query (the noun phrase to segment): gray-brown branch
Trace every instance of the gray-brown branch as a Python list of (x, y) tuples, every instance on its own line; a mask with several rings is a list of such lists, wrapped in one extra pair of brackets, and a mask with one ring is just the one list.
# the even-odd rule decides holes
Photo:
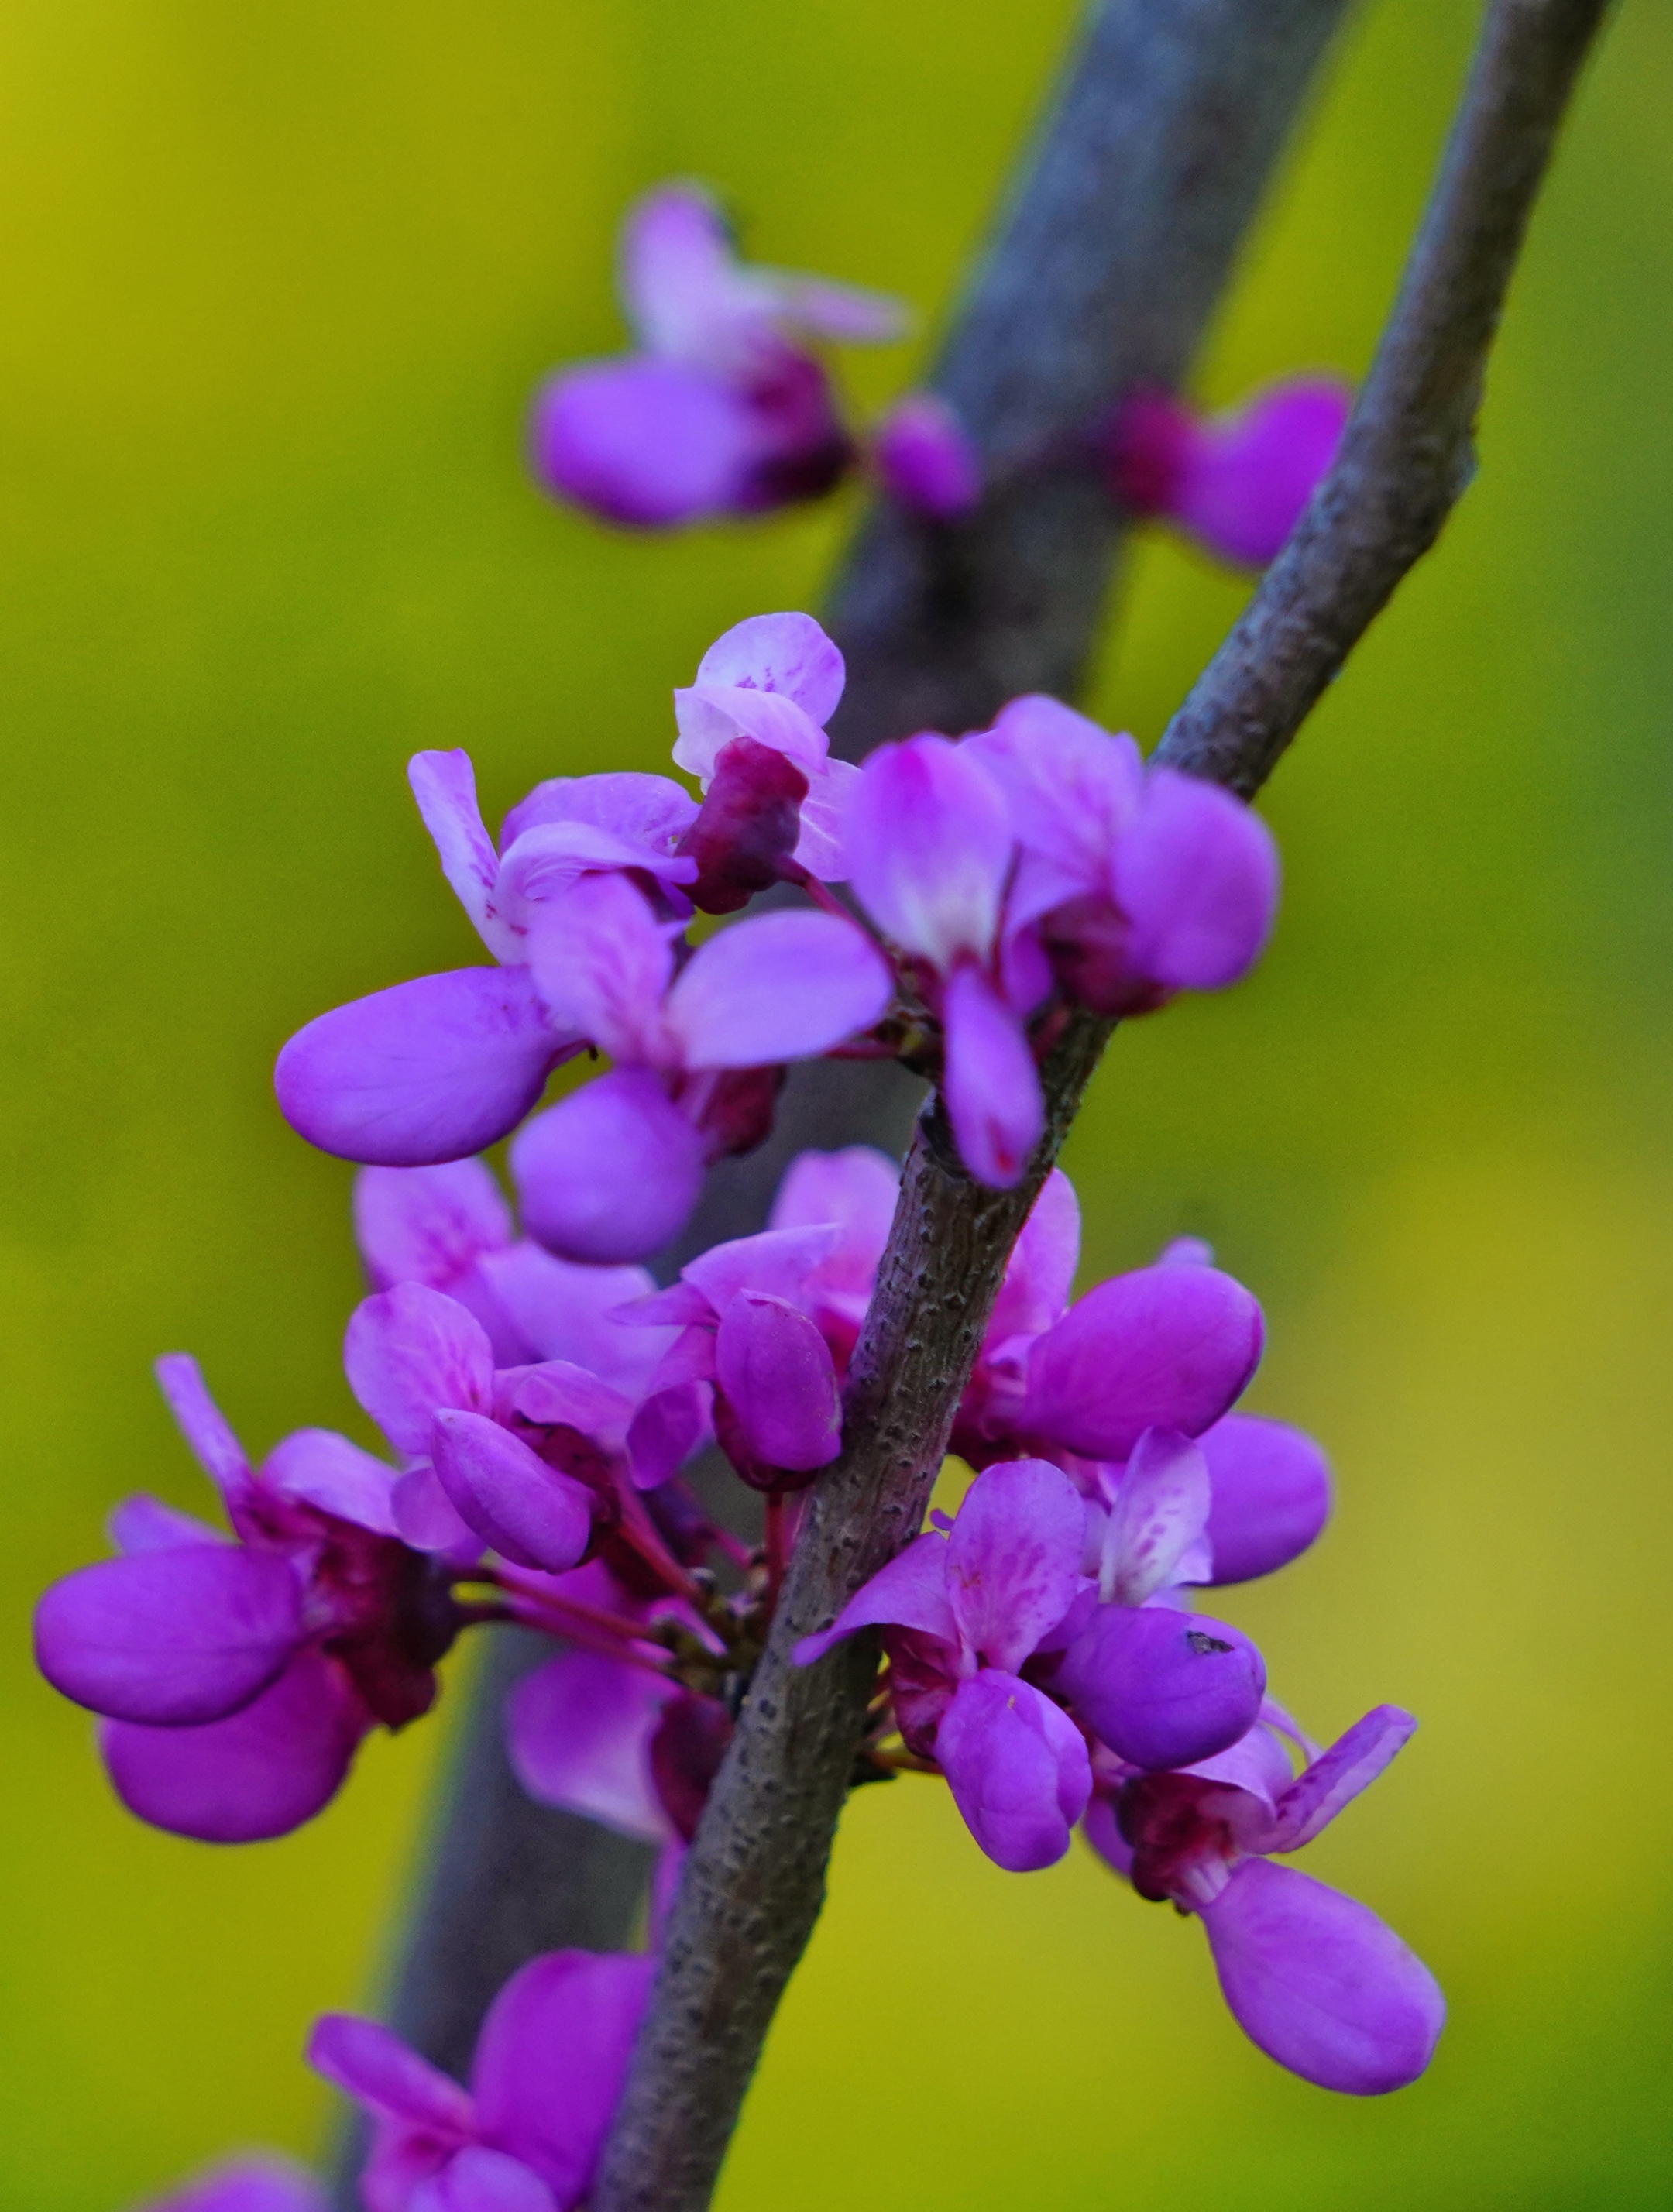
[[(995, 485), (970, 527), (937, 532), (885, 509), (867, 522), (834, 592), (828, 619), (849, 659), (849, 689), (832, 738), (847, 758), (923, 726), (957, 731), (989, 720), (1006, 698), (1030, 690), (1073, 693), (1091, 650), (1121, 542), (1122, 520), (1081, 466), (1086, 428), (1135, 383), (1175, 384), (1189, 368), (1260, 197), (1348, 0), (1105, 0), (1097, 7), (944, 348), (934, 377), (977, 437)], [(534, 1803), (515, 1786), (500, 1743), (505, 1691), (526, 1653), (510, 1638), (479, 1676), (451, 1770), (439, 1835), (408, 1921), (390, 2009), (394, 2026), (431, 2060), (462, 2076), (489, 1997), (534, 1950), (574, 1942), (611, 1948), (626, 1941), (641, 1882), (642, 1848)], [(794, 1069), (770, 1144), (715, 1171), (679, 1258), (759, 1226), (784, 1164), (802, 1147), (868, 1141), (897, 1152), (906, 1143), (920, 1087), (895, 1068), (825, 1062)], [(338, 2203), (356, 2205), (357, 2144), (338, 2161)]]
[[(794, 1665), (795, 1643), (828, 1623), (861, 1583), (916, 1533), (1012, 1242), (1072, 1119), (1109, 1027), (1080, 1017), (1043, 1068), (1049, 1125), (1025, 1183), (1012, 1194), (989, 1193), (963, 1176), (934, 1104), (919, 1121), (885, 1260), (845, 1394), (844, 1453), (813, 1493), (764, 1657), (696, 1837), (666, 1931), (655, 1991), (594, 2200), (595, 2212), (703, 2212), (775, 2008), (818, 1916), (830, 1843), (849, 1784), (877, 1662), (874, 1638), (861, 1635), (807, 1669)], [(1459, 490), (1484, 361), (1530, 208), (1580, 63), (1603, 12), (1600, 0), (1494, 0), (1444, 167), (1343, 457), (1311, 511), (1299, 556), (1283, 555), (1256, 600), (1213, 696), (1216, 703), (1192, 723), (1189, 702), (1169, 736), (1172, 760), (1250, 793), (1350, 646), (1434, 537)]]
[(1246, 609), (1174, 717), (1157, 752), (1159, 759), (1251, 796), (1404, 574), (1432, 545), (1475, 470), (1474, 428), (1487, 357), (1526, 228), (1574, 83), (1608, 8), (1608, 0), (1494, 0), (1439, 176), (1408, 264), (1393, 312), (1334, 466)]

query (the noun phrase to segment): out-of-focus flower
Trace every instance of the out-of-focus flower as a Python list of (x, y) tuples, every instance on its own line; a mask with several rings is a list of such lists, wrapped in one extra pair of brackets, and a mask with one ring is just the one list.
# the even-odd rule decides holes
[(530, 434), (534, 471), (551, 491), (606, 520), (634, 527), (663, 527), (765, 511), (828, 492), (852, 465), (855, 450), (836, 405), (827, 374), (806, 342), (877, 343), (898, 336), (904, 319), (896, 303), (868, 291), (740, 263), (721, 213), (706, 192), (692, 184), (668, 184), (648, 193), (629, 215), (623, 233), (619, 289), (639, 349), (626, 357), (579, 365), (554, 375), (536, 395)]
[(323, 2185), (304, 2169), (275, 2154), (260, 2153), (235, 2157), (204, 2172), (163, 2198), (149, 2199), (137, 2212), (328, 2212), (328, 2196)]
[(955, 522), (974, 511), (983, 497), (981, 464), (973, 442), (952, 408), (936, 393), (923, 392), (907, 394), (893, 406), (873, 434), (872, 458), (880, 480), (890, 495), (905, 509), (934, 522)]
[(1107, 434), (1104, 450), (1109, 481), (1117, 498), (1133, 513), (1165, 518), (1220, 560), (1240, 567), (1262, 568), (1275, 557), (1335, 458), (1353, 405), (1353, 389), (1338, 378), (1316, 375), (1288, 379), (1255, 394), (1230, 413), (1206, 419), (1169, 394), (1150, 391), (1133, 395), (1119, 410)]

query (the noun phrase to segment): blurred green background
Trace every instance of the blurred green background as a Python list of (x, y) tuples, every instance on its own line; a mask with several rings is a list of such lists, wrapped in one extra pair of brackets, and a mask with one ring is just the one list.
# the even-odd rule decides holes
[[(327, 2103), (295, 2056), (311, 2014), (369, 1991), (442, 1730), (371, 1743), (344, 1799), (289, 1842), (222, 1854), (143, 1831), (107, 1796), (82, 1717), (31, 1675), (24, 1620), (41, 1583), (97, 1552), (107, 1505), (133, 1487), (204, 1502), (148, 1379), (155, 1352), (190, 1346), (249, 1441), (350, 1416), (336, 1346), (357, 1281), (346, 1229), (347, 1175), (283, 1130), (267, 1090), (273, 1050), (301, 1018), (363, 989), (473, 956), (403, 788), (415, 746), (466, 744), (496, 811), (542, 774), (665, 761), (668, 694), (716, 631), (751, 611), (816, 603), (844, 512), (654, 544), (624, 543), (543, 503), (520, 471), (520, 410), (550, 363), (618, 343), (608, 272), (617, 212), (647, 179), (695, 171), (733, 194), (757, 254), (902, 291), (935, 324), (1062, 44), (1068, 0), (762, 1), (337, 0), (240, 10), (202, 0), (15, 0), (0, 18), (4, 806), (0, 1328), (6, 1407), (0, 2202), (32, 2212), (112, 2212), (236, 2141), (316, 2146)], [(1144, 2202), (1536, 2212), (1667, 2203), (1673, 1924), (1668, 1764), (1673, 1012), (1673, 19), (1664, 0), (1627, 0), (1542, 205), (1492, 380), (1480, 480), (1449, 534), (1317, 714), (1265, 801), (1287, 854), (1287, 904), (1270, 958), (1249, 987), (1122, 1034), (1071, 1147), (1095, 1270), (1135, 1263), (1176, 1231), (1204, 1232), (1268, 1303), (1272, 1347), (1256, 1401), (1315, 1428), (1340, 1465), (1339, 1519), (1314, 1556), (1227, 1608), (1263, 1639), (1277, 1688), (1324, 1735), (1384, 1698), (1423, 1716), (1414, 1747), (1306, 1863), (1373, 1904), (1433, 1963), (1454, 2015), (1429, 2078), (1388, 2101), (1331, 2100), (1262, 2060), (1221, 2010), (1198, 1929), (1134, 1899), (1083, 1855), (1026, 1881), (989, 1867), (929, 1787), (863, 1792), (843, 1829), (830, 1911), (777, 2027), (721, 2193), (726, 2212), (1013, 2212)], [(1203, 366), (1212, 399), (1298, 363), (1363, 368), (1433, 159), (1475, 14), (1457, 0), (1379, 0), (1347, 41)], [(1150, 741), (1236, 609), (1241, 587), (1160, 539), (1139, 555), (1095, 705)], [(910, 349), (852, 366), (867, 404), (905, 380)]]

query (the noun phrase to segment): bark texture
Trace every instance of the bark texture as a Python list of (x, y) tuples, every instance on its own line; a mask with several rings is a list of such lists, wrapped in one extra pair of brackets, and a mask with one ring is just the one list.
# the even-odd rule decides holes
[[(1008, 1252), (1106, 1041), (1110, 1026), (1084, 1017), (1070, 1027), (1043, 1070), (1049, 1127), (1019, 1190), (989, 1193), (962, 1176), (934, 1103), (919, 1121), (886, 1255), (845, 1397), (844, 1455), (814, 1492), (767, 1651), (692, 1847), (667, 1929), (655, 1992), (595, 2197), (593, 2212), (701, 2212), (710, 2194), (773, 2011), (818, 1916), (828, 1854), (861, 1731), (876, 1646), (861, 1637), (806, 1670), (791, 1663), (794, 1642), (827, 1624), (862, 1582), (916, 1533)], [(1530, 211), (1585, 53), (1604, 12), (1603, 0), (1494, 0), (1444, 165), (1345, 450), (1299, 532), (1167, 735), (1165, 757), (1247, 794), (1257, 789), (1310, 706), (1403, 574), (1429, 546), (1464, 484), (1483, 366)]]

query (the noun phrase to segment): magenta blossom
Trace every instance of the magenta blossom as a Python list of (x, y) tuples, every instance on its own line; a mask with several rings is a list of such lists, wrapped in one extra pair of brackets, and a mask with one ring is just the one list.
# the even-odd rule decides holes
[(618, 1063), (613, 1071), (535, 1118), (518, 1134), (510, 1156), (524, 1222), (532, 1235), (566, 1258), (599, 1261), (639, 1259), (677, 1233), (696, 1200), (708, 1158), (758, 1142), (770, 1121), (751, 1111), (740, 1129), (731, 1121), (750, 1094), (739, 1084), (755, 1083), (768, 1117), (781, 1063), (822, 1053), (879, 1019), (893, 992), (888, 966), (859, 928), (833, 915), (803, 911), (765, 915), (721, 931), (678, 966), (673, 926), (660, 921), (641, 894), (622, 875), (588, 875), (544, 908), (531, 944), (532, 973), (544, 997)]
[(980, 460), (972, 440), (950, 405), (936, 393), (924, 392), (908, 394), (896, 404), (873, 434), (872, 457), (878, 476), (891, 497), (909, 512), (936, 523), (957, 522), (973, 512), (980, 502), (983, 489)]
[(514, 1565), (557, 1574), (576, 1565), (621, 1518), (638, 1514), (635, 1492), (662, 1485), (709, 1433), (702, 1391), (683, 1379), (638, 1399), (574, 1362), (558, 1358), (496, 1371), (487, 1332), (461, 1304), (419, 1284), (405, 1283), (363, 1302), (351, 1318), (345, 1340), (345, 1368), (355, 1395), (408, 1462), (392, 1493), (395, 1518), (409, 1540), (467, 1566), (486, 1543)]
[(1108, 437), (1106, 456), (1110, 488), (1130, 512), (1165, 518), (1218, 559), (1238, 567), (1262, 568), (1275, 557), (1334, 459), (1354, 404), (1352, 390), (1341, 379), (1305, 375), (1273, 385), (1226, 416), (1205, 419), (1165, 392), (1137, 393), (1120, 409)]
[[(675, 764), (698, 780), (706, 795), (705, 812), (716, 803), (731, 763), (752, 762), (737, 803), (744, 818), (753, 819), (745, 800), (761, 783), (769, 757), (792, 768), (806, 786), (796, 802), (794, 843), (774, 862), (774, 874), (806, 873), (822, 881), (842, 881), (846, 872), (842, 836), (843, 816), (861, 771), (847, 762), (831, 758), (825, 726), (841, 701), (847, 677), (842, 653), (813, 618), (802, 612), (786, 612), (748, 617), (722, 635), (702, 657), (693, 684), (673, 693), (678, 736), (672, 750)], [(740, 823), (730, 829), (733, 850), (745, 836)], [(751, 886), (763, 889), (770, 875)]]
[(1242, 977), (1258, 956), (1270, 931), (1279, 890), (1275, 842), (1256, 814), (1218, 786), (1143, 762), (1131, 737), (1110, 734), (1053, 698), (1035, 694), (1010, 702), (990, 729), (965, 739), (963, 748), (999, 788), (1019, 854), (1004, 915), (1013, 966), (1037, 946), (1067, 996), (1101, 1013), (1126, 1017), (1154, 1010), (1183, 990), (1219, 990)]
[(836, 1240), (803, 1278), (794, 1301), (817, 1326), (830, 1348), (839, 1375), (844, 1372), (870, 1304), (879, 1266), (887, 1243), (898, 1192), (899, 1172), (896, 1164), (872, 1147), (856, 1145), (835, 1152), (807, 1151), (793, 1159), (781, 1183), (767, 1222), (770, 1231), (830, 1225), (836, 1231)]
[(138, 2212), (328, 2212), (328, 2197), (323, 2185), (304, 2169), (274, 2154), (256, 2154), (232, 2159), (204, 2173), (165, 2197), (149, 2201)]
[(1082, 1589), (1086, 1518), (1085, 1504), (1065, 1474), (1043, 1462), (1021, 1461), (989, 1468), (972, 1485), (947, 1535), (926, 1531), (869, 1580), (825, 1631), (799, 1644), (796, 1662), (811, 1665), (839, 1641), (865, 1626), (884, 1626), (902, 1733), (913, 1750), (936, 1758), (970, 1832), (987, 1855), (1009, 1871), (1033, 1871), (1061, 1859), (1090, 1795), (1092, 1778), (1086, 1742), (1067, 1715), (1018, 1672), (1068, 1613)]
[(1110, 1502), (1139, 1433), (1152, 1425), (1197, 1437), (1208, 1476), (1209, 1510), (1181, 1581), (1227, 1585), (1268, 1574), (1302, 1553), (1321, 1534), (1332, 1504), (1329, 1463), (1317, 1444), (1297, 1428), (1267, 1418), (1226, 1411), (1245, 1386), (1262, 1349), (1260, 1310), (1243, 1289), (1214, 1268), (1208, 1247), (1183, 1239), (1153, 1267), (1110, 1279), (1071, 1308), (1070, 1293), (1080, 1245), (1079, 1211), (1068, 1178), (1054, 1170), (1018, 1239), (956, 1420), (952, 1448), (976, 1468), (1028, 1449), (1061, 1462), (1094, 1503)]
[(839, 1255), (843, 1238), (842, 1224), (833, 1222), (811, 1227), (773, 1230), (713, 1247), (685, 1267), (678, 1284), (617, 1313), (623, 1324), (676, 1325), (681, 1332), (654, 1378), (668, 1388), (692, 1379), (714, 1384), (715, 1433), (738, 1473), (753, 1486), (771, 1491), (800, 1488), (836, 1455), (841, 1442), (841, 1405), (836, 1361), (814, 1316), (825, 1294), (822, 1277)]
[(530, 434), (535, 472), (551, 490), (607, 520), (637, 527), (663, 527), (765, 510), (825, 493), (844, 475), (855, 455), (822, 366), (805, 348), (807, 338), (871, 343), (897, 337), (903, 319), (893, 301), (844, 285), (742, 264), (715, 203), (696, 185), (668, 184), (648, 194), (630, 214), (623, 234), (619, 289), (640, 349), (626, 358), (579, 365), (553, 377), (536, 397)]
[(1086, 1817), (1087, 1840), (1147, 1898), (1169, 1900), (1202, 1919), (1226, 2001), (1240, 2027), (1268, 2057), (1319, 2086), (1353, 2094), (1378, 2094), (1407, 2085), (1427, 2068), (1445, 2019), (1445, 2001), (1429, 1971), (1368, 1909), (1298, 1871), (1272, 1864), (1268, 1855), (1300, 1850), (1382, 1771), (1410, 1736), (1416, 1723), (1396, 1707), (1375, 1708), (1294, 1778), (1277, 1732), (1263, 1722), (1228, 1750), (1181, 1771), (1144, 1775), (1099, 1793)]
[(237, 1540), (147, 1497), (128, 1500), (112, 1517), (120, 1557), (80, 1570), (46, 1591), (35, 1614), (36, 1657), (43, 1673), (63, 1692), (105, 1717), (100, 1745), (117, 1791), (131, 1811), (154, 1825), (210, 1842), (255, 1841), (286, 1832), (319, 1811), (341, 1784), (359, 1741), (378, 1722), (395, 1729), (428, 1711), (437, 1694), (434, 1665), (452, 1643), (460, 1619), (435, 1566), (397, 1538), (392, 1469), (333, 1432), (307, 1429), (285, 1438), (254, 1471), (187, 1357), (160, 1360), (159, 1380), (189, 1443), (221, 1491)]
[(845, 830), (849, 880), (867, 913), (910, 965), (926, 1004), (941, 1024), (944, 1045), (940, 1091), (960, 1154), (973, 1176), (991, 1185), (1007, 1188), (1019, 1180), (1043, 1126), (1043, 1104), (1025, 1019), (1050, 989), (1050, 975), (1039, 957), (1009, 962), (1001, 927), (1016, 843), (1004, 795), (970, 750), (931, 732), (875, 750), (867, 759), (849, 805)]
[(620, 2092), (654, 1966), (651, 1957), (568, 1950), (542, 1954), (511, 1977), (489, 2009), (478, 2038), (468, 2091), (426, 2062), (380, 2024), (353, 2015), (327, 2014), (314, 2027), (307, 2054), (314, 2069), (360, 2104), (374, 2120), (373, 2148), (360, 2187), (368, 2212), (574, 2212), (587, 2195)]
[(373, 1290), (381, 1291), (409, 1281), (443, 1293), (472, 1313), (488, 1334), (497, 1368), (520, 1367), (551, 1360), (568, 1360), (638, 1401), (675, 1333), (642, 1328), (626, 1332), (612, 1323), (616, 1309), (654, 1292), (654, 1279), (637, 1265), (593, 1266), (562, 1261), (527, 1238), (515, 1238), (510, 1211), (490, 1169), (480, 1160), (468, 1159), (419, 1169), (366, 1167), (355, 1180), (354, 1215), (356, 1238)]

